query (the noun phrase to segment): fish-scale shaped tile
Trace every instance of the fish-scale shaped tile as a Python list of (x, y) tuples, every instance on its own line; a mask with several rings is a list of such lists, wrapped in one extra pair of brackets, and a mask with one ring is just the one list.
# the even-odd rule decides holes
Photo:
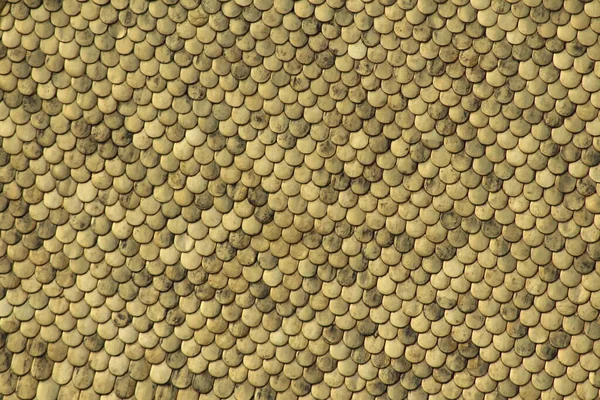
[(266, 398), (493, 397), (551, 398), (558, 395), (593, 399), (597, 364), (592, 341), (597, 339), (598, 284), (593, 262), (600, 257), (593, 215), (598, 212), (596, 130), (596, 2), (401, 2), (201, 2), (153, 2), (11, 2), (0, 19), (1, 210), (0, 221), (2, 289), (0, 324), (4, 333), (3, 371), (10, 371), (3, 393), (21, 398), (50, 397)]

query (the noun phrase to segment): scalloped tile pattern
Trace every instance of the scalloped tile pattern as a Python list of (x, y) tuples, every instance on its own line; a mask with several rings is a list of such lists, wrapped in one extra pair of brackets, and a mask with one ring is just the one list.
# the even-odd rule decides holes
[(9, 0), (0, 17), (0, 399), (249, 399), (473, 399), (599, 399), (600, 382), (600, 77), (600, 3), (596, 0), (298, 0)]

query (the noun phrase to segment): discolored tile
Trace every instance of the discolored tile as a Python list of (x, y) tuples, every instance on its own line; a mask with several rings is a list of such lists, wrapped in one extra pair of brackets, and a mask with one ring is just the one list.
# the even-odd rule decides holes
[(9, 398), (158, 398), (162, 399), (269, 398), (596, 398), (600, 365), (596, 352), (600, 285), (595, 266), (600, 257), (596, 216), (600, 211), (598, 122), (598, 4), (594, 1), (346, 1), (123, 1), (0, 1), (0, 395)]

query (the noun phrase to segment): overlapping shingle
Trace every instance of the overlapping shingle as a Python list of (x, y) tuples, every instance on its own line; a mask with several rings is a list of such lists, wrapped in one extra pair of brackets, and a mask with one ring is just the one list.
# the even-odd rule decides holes
[(600, 3), (595, 0), (455, 1), (161, 0), (25, 0), (0, 2), (0, 338), (0, 395), (8, 399), (330, 399), (537, 399), (574, 398), (590, 400), (599, 397), (600, 277), (595, 265), (600, 259), (600, 191), (600, 127), (598, 120)]

